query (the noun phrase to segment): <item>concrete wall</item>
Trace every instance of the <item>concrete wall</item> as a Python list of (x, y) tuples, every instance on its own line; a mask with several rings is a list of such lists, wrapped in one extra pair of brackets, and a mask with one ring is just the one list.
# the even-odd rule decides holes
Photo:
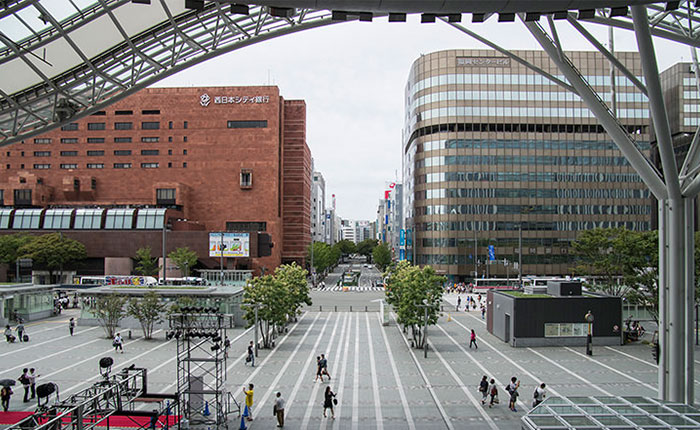
[(128, 257), (105, 257), (105, 275), (129, 275), (132, 273), (133, 265), (133, 260)]

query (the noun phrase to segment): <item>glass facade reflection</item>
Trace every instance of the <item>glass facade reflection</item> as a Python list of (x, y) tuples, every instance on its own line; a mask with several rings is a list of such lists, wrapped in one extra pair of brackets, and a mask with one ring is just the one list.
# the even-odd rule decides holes
[[(652, 206), (649, 191), (579, 97), (493, 50), (447, 50), (421, 56), (412, 66), (405, 91), (403, 159), (404, 202), (407, 232), (415, 249), (408, 249), (406, 254), (418, 264), (430, 264), (454, 281), (469, 279), (474, 276), (517, 276), (519, 229), (523, 237), (523, 275), (568, 275), (576, 262), (570, 245), (580, 231), (600, 227), (623, 227), (636, 230), (650, 229)], [(646, 97), (624, 76), (611, 77), (609, 62), (596, 52), (573, 52), (570, 56), (583, 75), (609, 105), (615, 100), (616, 113), (641, 152), (650, 152), (650, 122)], [(518, 55), (565, 81), (545, 53), (538, 51), (519, 51)], [(623, 63), (641, 79), (642, 72), (637, 52), (618, 53)], [(487, 265), (489, 246), (495, 249), (494, 261)], [(479, 58), (498, 58), (502, 61), (474, 61)], [(686, 112), (696, 113), (695, 106), (684, 108)]]

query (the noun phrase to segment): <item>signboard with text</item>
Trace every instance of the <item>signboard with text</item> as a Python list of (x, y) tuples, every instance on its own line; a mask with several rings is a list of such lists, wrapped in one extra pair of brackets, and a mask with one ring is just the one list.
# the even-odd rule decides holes
[(250, 257), (250, 233), (214, 233), (209, 233), (209, 257), (221, 257), (223, 252), (223, 257)]

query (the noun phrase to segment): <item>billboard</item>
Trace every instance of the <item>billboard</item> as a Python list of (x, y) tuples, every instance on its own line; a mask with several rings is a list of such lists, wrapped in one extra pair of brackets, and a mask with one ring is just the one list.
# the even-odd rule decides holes
[(250, 233), (209, 233), (209, 257), (222, 257), (221, 245), (224, 244), (223, 257), (250, 257)]

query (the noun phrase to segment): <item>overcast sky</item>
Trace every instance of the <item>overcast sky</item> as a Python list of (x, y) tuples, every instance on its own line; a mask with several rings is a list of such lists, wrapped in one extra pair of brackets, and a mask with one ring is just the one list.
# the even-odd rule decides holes
[[(488, 48), (443, 22), (420, 24), (418, 15), (410, 16), (407, 23), (388, 23), (386, 18), (377, 18), (373, 23), (349, 22), (301, 32), (229, 53), (162, 81), (156, 86), (277, 85), (285, 99), (305, 99), (307, 107), (307, 141), (315, 161), (315, 167), (326, 178), (327, 206), (331, 205), (330, 196), (335, 193), (338, 216), (348, 219), (375, 219), (377, 206), (387, 182), (401, 179), (401, 131), (403, 123), (403, 93), (410, 66), (422, 54), (449, 49)], [(485, 24), (470, 24), (470, 16), (464, 15), (464, 26), (509, 49), (537, 49), (538, 45), (521, 23), (497, 23), (494, 16)], [(660, 71), (677, 62), (690, 60), (690, 50), (682, 45), (655, 40)], [(593, 50), (591, 46), (566, 22), (558, 21), (559, 34), (567, 50)], [(634, 34), (626, 30), (615, 30), (615, 50), (636, 50)], [(607, 27), (588, 25), (588, 29), (607, 45)]]

